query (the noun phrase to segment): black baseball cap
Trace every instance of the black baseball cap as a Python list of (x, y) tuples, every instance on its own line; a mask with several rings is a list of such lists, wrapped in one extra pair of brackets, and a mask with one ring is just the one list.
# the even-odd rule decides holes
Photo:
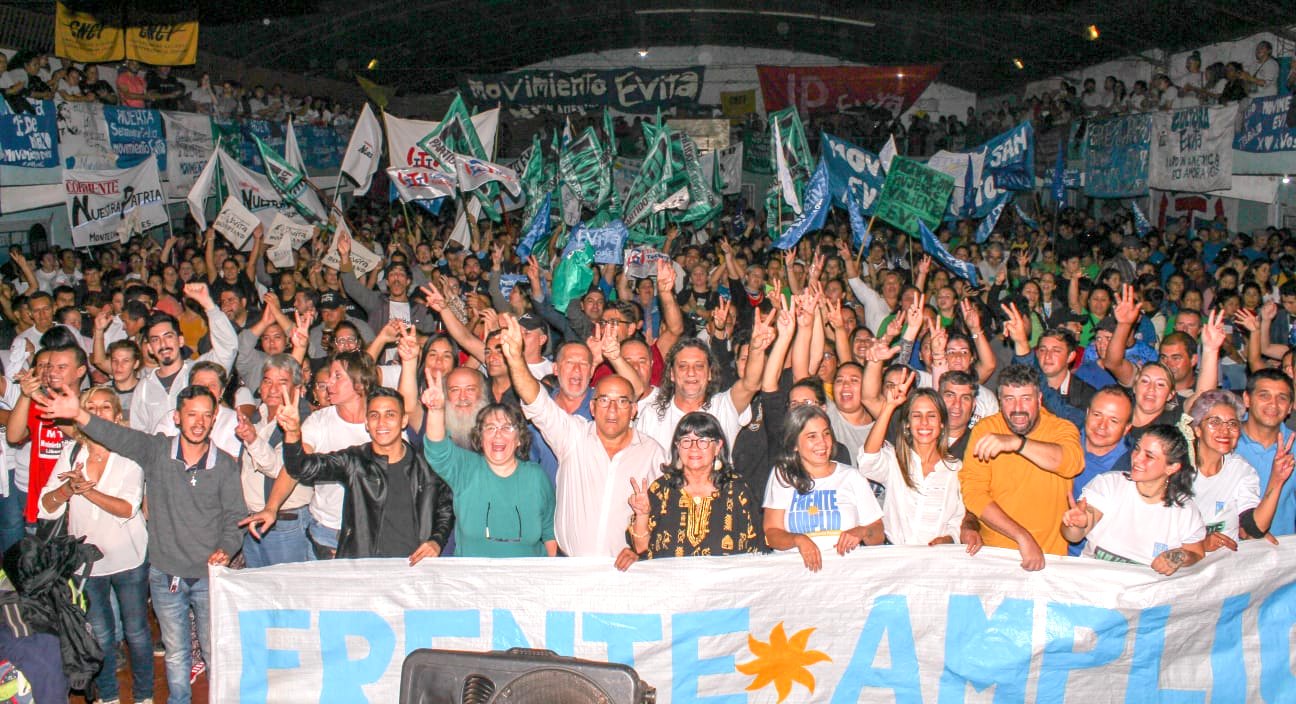
[(335, 292), (325, 292), (319, 296), (319, 309), (336, 309), (346, 307), (346, 304), (341, 295)]

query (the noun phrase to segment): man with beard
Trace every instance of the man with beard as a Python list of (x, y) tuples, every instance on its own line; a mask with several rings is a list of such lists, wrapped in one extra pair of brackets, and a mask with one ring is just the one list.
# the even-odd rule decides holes
[(484, 392), (486, 381), (481, 372), (469, 367), (455, 367), (445, 375), (446, 397), (445, 424), (447, 433), (453, 442), (462, 448), (471, 449), (471, 434), (476, 424), (477, 415), (487, 404)]
[[(147, 350), (157, 362), (159, 366), (145, 369), (131, 401), (130, 414), (130, 427), (146, 432), (152, 432), (167, 409), (173, 408), (180, 391), (189, 385), (189, 373), (195, 361), (181, 357), (182, 338), (177, 320), (168, 314), (155, 312), (150, 318), (145, 328)], [(212, 348), (200, 357), (198, 361), (212, 361), (227, 369), (232, 369), (237, 350), (237, 333), (222, 311), (212, 301), (206, 284), (197, 283), (184, 286), (184, 294), (200, 305), (207, 317)]]
[(1061, 517), (1068, 509), (1073, 477), (1083, 472), (1083, 456), (1076, 427), (1041, 408), (1042, 377), (1037, 369), (1023, 365), (1011, 365), (1001, 373), (999, 391), (1000, 413), (984, 418), (973, 428), (959, 478), (967, 510), (980, 518), (982, 539), (986, 545), (1019, 549), (1023, 569), (1036, 572), (1045, 566), (1044, 554), (1067, 555), (1067, 543), (1060, 532)]
[(168, 701), (189, 703), (191, 662), (190, 611), (196, 620), (200, 648), (204, 661), (211, 662), (208, 565), (226, 565), (243, 544), (237, 523), (246, 513), (236, 460), (213, 446), (209, 434), (214, 421), (217, 402), (209, 390), (199, 385), (177, 390), (173, 413), (180, 432), (176, 438), (146, 434), (102, 419), (81, 408), (76, 389), (63, 388), (51, 393), (40, 392), (35, 400), (40, 411), (48, 417), (74, 421), (85, 434), (111, 451), (132, 459), (144, 470), (148, 514), (149, 580), (153, 606), (165, 648)]
[[(661, 474), (661, 466), (667, 457), (659, 444), (631, 427), (636, 412), (633, 385), (620, 375), (604, 377), (593, 390), (593, 401), (585, 406), (592, 411), (592, 420), (565, 411), (558, 397), (551, 398), (530, 372), (522, 354), (522, 329), (510, 316), (501, 316), (503, 347), (515, 388), (525, 413), (551, 445), (557, 461), (556, 482), (555, 536), (566, 555), (616, 557), (625, 547), (625, 530), (632, 516), (628, 501), (633, 486), (629, 480), (644, 478), (648, 483)], [(590, 364), (586, 348), (583, 373), (587, 390)]]
[[(1284, 372), (1274, 369), (1263, 369), (1250, 374), (1243, 399), (1248, 412), (1235, 451), (1254, 468), (1259, 476), (1261, 486), (1267, 486), (1273, 469), (1274, 460), (1281, 447), (1287, 444), (1292, 433), (1284, 424), (1293, 407), (1293, 382)], [(1296, 483), (1288, 481), (1281, 489), (1278, 505), (1271, 522), (1270, 532), (1274, 535), (1290, 535), (1296, 533)]]
[(369, 325), (374, 329), (382, 329), (391, 318), (411, 322), (422, 333), (429, 334), (435, 331), (436, 318), (430, 314), (427, 304), (410, 301), (411, 277), (408, 265), (402, 262), (395, 262), (389, 265), (384, 273), (388, 291), (384, 294), (372, 290), (358, 280), (352, 270), (350, 237), (344, 234), (338, 240), (338, 251), (341, 258), (340, 270), (342, 283), (345, 291), (365, 312)]

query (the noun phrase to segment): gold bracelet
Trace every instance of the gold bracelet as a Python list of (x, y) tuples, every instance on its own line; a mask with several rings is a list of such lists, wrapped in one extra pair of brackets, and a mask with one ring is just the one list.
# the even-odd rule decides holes
[(632, 537), (637, 538), (647, 538), (649, 534), (648, 530), (642, 533), (635, 533), (632, 529), (628, 531)]

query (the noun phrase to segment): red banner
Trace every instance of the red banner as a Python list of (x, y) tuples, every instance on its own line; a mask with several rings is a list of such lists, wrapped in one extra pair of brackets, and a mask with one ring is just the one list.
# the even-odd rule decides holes
[(940, 65), (846, 67), (842, 66), (800, 67), (757, 66), (765, 110), (771, 112), (796, 104), (800, 113), (836, 112), (862, 106), (881, 107), (898, 115), (914, 103), (940, 71)]

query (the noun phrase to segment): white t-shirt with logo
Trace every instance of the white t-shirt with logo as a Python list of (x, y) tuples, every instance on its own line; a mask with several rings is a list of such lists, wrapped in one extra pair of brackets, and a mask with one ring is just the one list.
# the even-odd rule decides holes
[(784, 484), (775, 471), (766, 486), (763, 508), (784, 510), (783, 528), (791, 533), (808, 535), (823, 550), (834, 549), (840, 533), (844, 530), (872, 524), (882, 518), (882, 511), (866, 478), (853, 467), (835, 462), (833, 474), (815, 479), (811, 491), (805, 494), (798, 493), (794, 487)]
[[(331, 406), (313, 413), (304, 420), (301, 427), (302, 444), (311, 448), (314, 453), (333, 452), (369, 442), (370, 438), (364, 422), (349, 423), (339, 417), (336, 407)], [(339, 483), (321, 483), (316, 486), (309, 508), (313, 518), (325, 527), (339, 530), (346, 487)]]
[(1260, 479), (1255, 469), (1238, 454), (1230, 454), (1225, 457), (1220, 471), (1212, 477), (1198, 473), (1193, 486), (1194, 495), (1193, 500), (1197, 507), (1208, 532), (1221, 532), (1235, 541), (1239, 539), (1239, 513), (1256, 508), (1260, 501)]
[(1088, 534), (1083, 556), (1110, 561), (1149, 565), (1160, 553), (1205, 539), (1206, 529), (1196, 505), (1190, 500), (1183, 506), (1166, 507), (1163, 503), (1147, 503), (1138, 492), (1137, 484), (1121, 472), (1107, 472), (1093, 479), (1084, 489), (1081, 497), (1104, 515)]

